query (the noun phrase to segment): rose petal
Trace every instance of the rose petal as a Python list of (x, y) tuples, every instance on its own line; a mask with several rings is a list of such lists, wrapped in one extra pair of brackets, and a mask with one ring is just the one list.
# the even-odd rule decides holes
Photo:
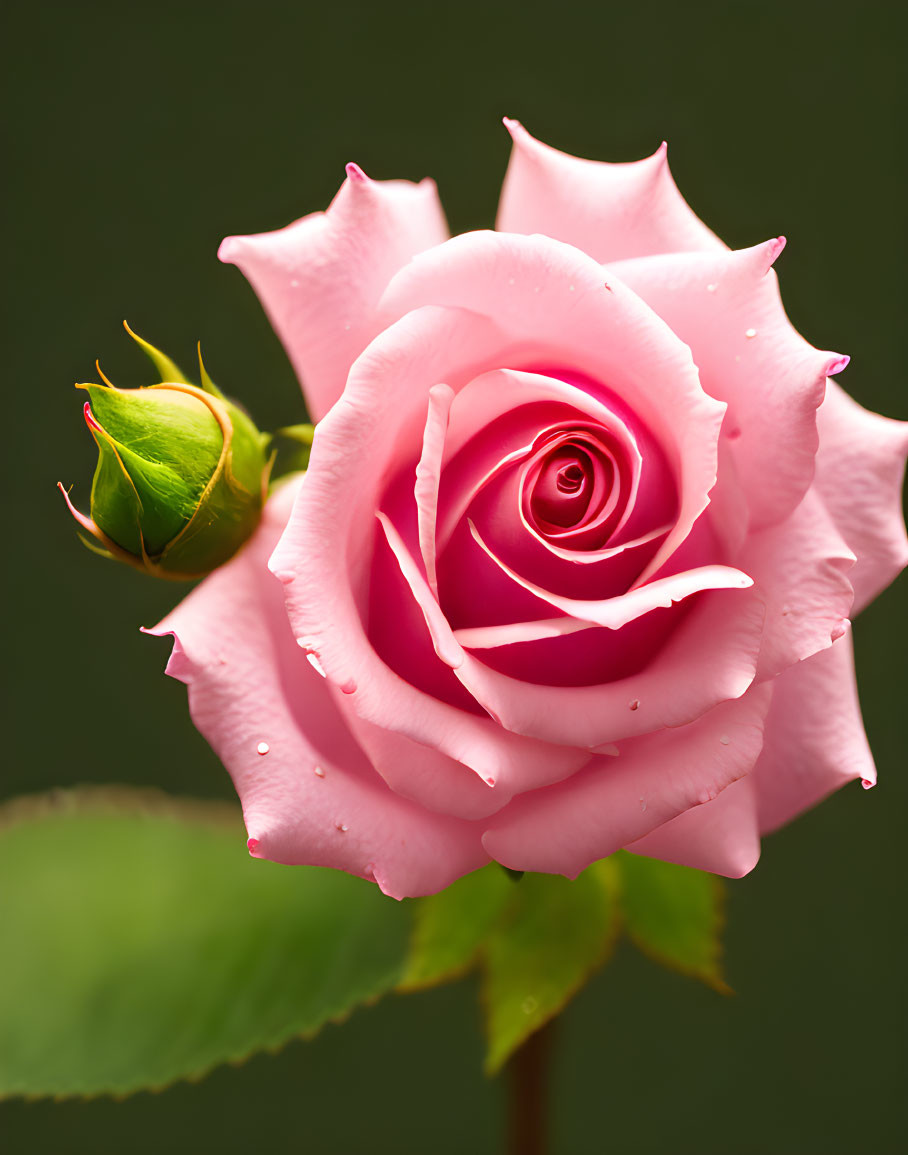
[(581, 159), (562, 153), (534, 139), (516, 120), (504, 120), (513, 140), (513, 149), (502, 191), (496, 227), (499, 231), (528, 234), (539, 233), (570, 243), (602, 262), (650, 254), (723, 248), (722, 242), (695, 216), (680, 194), (669, 172), (665, 144), (645, 160), (628, 163), (608, 163)]
[(572, 878), (591, 862), (601, 859), (695, 806), (708, 803), (751, 769), (761, 749), (763, 724), (771, 696), (771, 687), (759, 686), (739, 700), (718, 706), (692, 725), (639, 738), (622, 746), (618, 758), (595, 762), (565, 782), (516, 798), (489, 823), (482, 842), (491, 856), (512, 869), (564, 874)]
[(615, 274), (641, 295), (690, 347), (705, 391), (728, 404), (723, 430), (731, 446), (754, 528), (779, 522), (795, 508), (812, 481), (818, 442), (816, 411), (824, 396), (827, 375), (842, 361), (836, 354), (816, 350), (797, 334), (784, 313), (772, 264), (784, 246), (784, 237), (749, 249), (732, 252), (677, 254), (623, 262), (609, 267), (605, 276)]
[(855, 680), (851, 634), (849, 629), (834, 645), (784, 672), (775, 682), (774, 701), (767, 721), (764, 748), (754, 772), (760, 827), (764, 832), (771, 831), (853, 779), (861, 779), (867, 786), (876, 783), (876, 772), (863, 727)]
[(476, 825), (431, 813), (393, 793), (371, 769), (333, 704), (326, 685), (306, 661), (286, 621), (280, 587), (266, 567), (267, 558), (287, 518), (295, 486), (288, 483), (269, 501), (260, 529), (236, 558), (215, 572), (150, 633), (174, 635), (175, 645), (167, 672), (187, 683), (192, 717), (230, 772), (242, 801), (254, 855), (285, 863), (330, 866), (375, 880), (384, 892), (398, 898), (435, 892), (487, 861)]
[(536, 684), (498, 672), (466, 651), (456, 675), (479, 703), (507, 729), (548, 742), (594, 747), (668, 727), (677, 727), (690, 723), (720, 702), (742, 696), (754, 680), (765, 609), (753, 590), (712, 590), (698, 595), (698, 602), (674, 630), (666, 643), (641, 672), (600, 685), (573, 686)]
[(416, 253), (444, 241), (448, 233), (434, 182), (372, 181), (355, 165), (349, 165), (347, 178), (327, 211), (311, 214), (275, 232), (225, 238), (219, 250), (220, 260), (237, 265), (253, 286), (302, 383), (312, 420), (319, 420), (341, 394), (350, 364), (379, 330), (375, 306), (390, 277)]
[(705, 507), (716, 478), (717, 442), (725, 406), (704, 394), (688, 349), (638, 297), (612, 276), (606, 283), (598, 266), (578, 250), (545, 237), (476, 232), (462, 235), (417, 257), (392, 279), (380, 306), (389, 318), (431, 304), (468, 309), (492, 320), (511, 340), (498, 358), (498, 365), (531, 369), (543, 365), (578, 371), (616, 392), (658, 440), (677, 478), (680, 506), (672, 531), (638, 580), (639, 585), (658, 570), (684, 540)]
[(810, 490), (792, 515), (784, 522), (751, 535), (738, 558), (739, 564), (753, 576), (757, 592), (767, 607), (757, 679), (773, 677), (789, 666), (829, 646), (844, 630), (853, 602), (853, 590), (849, 579), (855, 559), (814, 490)]
[[(423, 309), (411, 314), (383, 333), (355, 363), (342, 399), (317, 427), (307, 480), (270, 564), (282, 578), (292, 628), (335, 685), (349, 691), (341, 707), (382, 728), (394, 730), (473, 769), (482, 778), (501, 785), (503, 793), (563, 777), (581, 766), (589, 755), (572, 748), (556, 749), (504, 730), (488, 718), (470, 714), (415, 687), (394, 672), (376, 653), (363, 624), (362, 598), (367, 594), (381, 484), (420, 449), (429, 390), (440, 380), (443, 367), (449, 386), (456, 391), (483, 370), (502, 347), (502, 334), (486, 320), (462, 310)], [(402, 647), (410, 644), (405, 631), (399, 640)]]
[(428, 583), (436, 599), (438, 595), (435, 538), (439, 483), (447, 426), (454, 392), (446, 385), (436, 385), (429, 392), (429, 403), (421, 457), (416, 469), (414, 493), (417, 509), (418, 534), (420, 549)]
[(848, 575), (855, 591), (855, 614), (882, 591), (908, 563), (908, 543), (900, 505), (908, 440), (908, 423), (891, 420), (863, 409), (832, 381), (817, 415), (820, 442), (816, 466), (816, 487), (845, 540), (857, 556), (857, 563)]
[(486, 554), (518, 585), (549, 605), (581, 621), (616, 630), (654, 609), (667, 607), (704, 590), (727, 589), (743, 589), (752, 585), (753, 581), (748, 575), (732, 567), (717, 565), (700, 567), (651, 581), (620, 596), (597, 601), (573, 599), (560, 596), (534, 584), (511, 569), (489, 549), (471, 521), (470, 526), (473, 537)]
[(712, 801), (684, 812), (625, 848), (631, 852), (733, 878), (743, 877), (755, 867), (760, 856), (760, 836), (753, 776), (748, 774), (729, 785)]

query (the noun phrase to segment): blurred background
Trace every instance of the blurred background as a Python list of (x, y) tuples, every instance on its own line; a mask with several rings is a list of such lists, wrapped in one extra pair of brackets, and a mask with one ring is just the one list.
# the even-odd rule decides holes
[[(118, 385), (148, 384), (147, 367), (119, 326), (123, 318), (188, 366), (200, 337), (213, 378), (247, 404), (263, 429), (302, 419), (298, 390), (285, 356), (240, 273), (214, 259), (222, 235), (275, 228), (330, 202), (351, 159), (376, 178), (435, 176), (454, 232), (491, 225), (510, 146), (500, 116), (518, 116), (536, 136), (566, 151), (603, 160), (639, 159), (667, 137), (674, 177), (697, 213), (735, 248), (785, 233), (790, 244), (777, 266), (791, 319), (812, 343), (853, 355), (841, 383), (867, 407), (908, 419), (904, 347), (905, 209), (899, 111), (903, 69), (894, 5), (732, 0), (716, 3), (461, 0), (456, 4), (252, 2), (34, 3), (6, 11), (7, 162), (5, 443), (8, 612), (12, 638), (2, 797), (80, 783), (127, 781), (200, 797), (232, 797), (228, 777), (189, 722), (183, 686), (162, 676), (169, 643), (140, 636), (178, 597), (181, 589), (102, 562), (81, 547), (54, 484), (61, 479), (85, 509), (96, 456), (72, 382), (94, 379), (95, 356)], [(563, 1015), (554, 1097), (554, 1151), (718, 1155), (880, 1155), (900, 1149), (904, 1021), (905, 644), (908, 619), (904, 578), (855, 624), (863, 707), (882, 785), (867, 794), (855, 784), (766, 843), (758, 870), (728, 887), (727, 975), (737, 995), (724, 999), (623, 949)], [(497, 1152), (503, 1125), (503, 1086), (480, 1076), (479, 1014), (471, 982), (362, 1009), (346, 1026), (202, 1080), (124, 1101), (0, 1104), (5, 1152), (246, 1152), (271, 1148), (340, 1154)]]

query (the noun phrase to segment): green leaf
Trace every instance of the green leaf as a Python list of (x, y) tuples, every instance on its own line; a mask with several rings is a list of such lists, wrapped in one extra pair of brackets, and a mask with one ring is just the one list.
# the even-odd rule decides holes
[(721, 932), (723, 925), (723, 888), (720, 880), (712, 874), (625, 852), (619, 852), (623, 909), (628, 935), (642, 951), (664, 965), (700, 979), (723, 993), (730, 992), (721, 974)]
[(406, 991), (420, 989), (458, 977), (467, 971), (475, 960), (483, 941), (499, 917), (506, 902), (511, 897), (514, 883), (494, 864), (463, 877), (438, 894), (417, 900), (414, 906), (414, 926), (406, 968), (399, 989)]
[(203, 1075), (214, 1065), (312, 1033), (393, 987), (401, 975), (409, 923), (409, 907), (384, 897), (374, 885), (333, 870), (280, 866), (248, 858), (238, 809), (222, 804), (176, 802), (157, 794), (122, 790), (79, 790), (13, 803), (0, 810), (0, 1039), (0, 1093), (31, 1096), (118, 1095)]
[(560, 876), (527, 873), (518, 884), (510, 884), (511, 896), (504, 919), (488, 935), (484, 956), (483, 995), (488, 1043), (485, 1066), (488, 1074), (495, 1074), (523, 1040), (557, 1014), (607, 957), (615, 939), (618, 923), (612, 862), (606, 860), (591, 867), (573, 881)]

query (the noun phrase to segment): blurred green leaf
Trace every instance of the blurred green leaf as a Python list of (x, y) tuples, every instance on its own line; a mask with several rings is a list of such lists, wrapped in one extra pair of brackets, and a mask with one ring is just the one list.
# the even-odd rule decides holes
[(439, 894), (417, 900), (414, 909), (414, 925), (407, 965), (400, 987), (403, 991), (419, 989), (458, 977), (467, 971), (475, 960), (485, 938), (499, 917), (507, 900), (512, 897), (515, 884), (497, 865), (493, 864), (460, 879)]
[(619, 852), (623, 911), (628, 935), (642, 951), (664, 965), (701, 979), (723, 993), (730, 992), (721, 974), (721, 933), (724, 921), (722, 905), (723, 893), (721, 880), (712, 874), (625, 852)]
[(310, 424), (298, 424), (291, 426), (286, 426), (276, 430), (271, 436), (271, 449), (276, 455), (271, 474), (272, 483), (292, 473), (307, 470), (313, 440), (315, 427)]
[(4, 943), (0, 961), (0, 1093), (31, 1096), (121, 1094), (200, 1076), (212, 1067), (311, 1033), (392, 987), (401, 975), (409, 923), (409, 908), (382, 895), (374, 885), (338, 872), (313, 868), (288, 868), (248, 858), (239, 810), (223, 804), (184, 803), (151, 793), (119, 789), (79, 791), (17, 801), (0, 810), (0, 921)]
[(597, 967), (605, 961), (614, 942), (618, 926), (613, 865), (609, 859), (588, 868), (575, 881), (559, 876), (527, 873), (519, 883), (510, 884), (511, 894), (504, 916), (487, 936), (483, 960), (483, 996), (488, 1044), (485, 1064), (487, 1073), (494, 1075), (523, 1040), (558, 1013)]

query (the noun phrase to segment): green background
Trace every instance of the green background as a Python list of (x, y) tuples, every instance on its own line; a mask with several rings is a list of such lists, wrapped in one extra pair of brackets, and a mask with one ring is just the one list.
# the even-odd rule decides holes
[[(435, 176), (454, 231), (491, 225), (509, 146), (499, 117), (516, 115), (540, 138), (582, 156), (633, 160), (668, 138), (675, 177), (694, 209), (734, 247), (786, 233), (790, 244), (778, 266), (791, 319), (814, 344), (853, 355), (842, 382), (864, 405), (904, 419), (905, 218), (898, 106), (903, 97), (896, 4), (746, 3), (396, 3), (248, 3), (32, 3), (6, 13), (7, 163), (5, 410), (7, 620), (12, 637), (2, 796), (83, 782), (129, 781), (198, 796), (230, 797), (228, 778), (188, 721), (183, 687), (162, 677), (168, 643), (138, 635), (174, 602), (179, 589), (103, 563), (81, 548), (53, 483), (62, 479), (86, 506), (95, 456), (71, 382), (92, 379), (95, 355), (119, 385), (146, 383), (145, 366), (119, 327), (122, 318), (187, 364), (200, 336), (215, 380), (246, 401), (263, 428), (301, 419), (299, 395), (286, 359), (240, 274), (214, 259), (222, 235), (275, 228), (330, 201), (350, 159), (378, 178)], [(905, 583), (882, 596), (855, 626), (864, 713), (882, 784), (867, 794), (854, 785), (767, 842), (756, 873), (730, 886), (727, 974), (738, 994), (724, 999), (623, 950), (564, 1015), (554, 1094), (555, 1152), (877, 1155), (899, 1149), (904, 1074), (902, 834), (906, 818)], [(503, 1083), (483, 1080), (475, 992), (469, 984), (386, 1001), (313, 1042), (130, 1102), (0, 1105), (0, 1130), (5, 1152), (245, 1152), (272, 1149), (330, 1152), (497, 1152), (503, 1120)]]

